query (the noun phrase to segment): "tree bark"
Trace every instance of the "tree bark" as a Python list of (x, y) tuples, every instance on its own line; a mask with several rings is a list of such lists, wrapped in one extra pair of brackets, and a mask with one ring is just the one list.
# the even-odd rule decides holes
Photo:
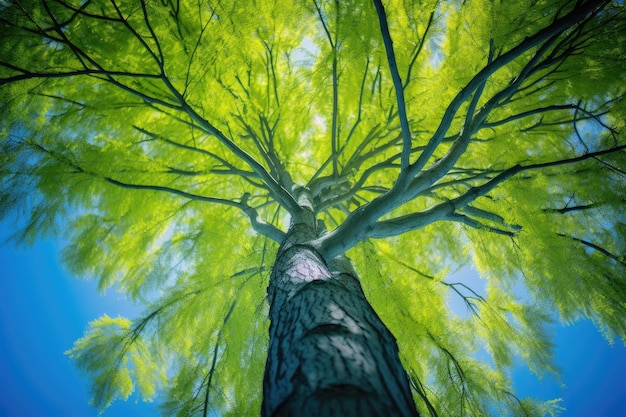
[(289, 416), (299, 417), (314, 416), (404, 416), (418, 417), (406, 374), (401, 364), (395, 339), (366, 300), (359, 282), (347, 258), (329, 263), (307, 243), (317, 238), (314, 227), (303, 223), (292, 225), (279, 250), (268, 288), (270, 312), (269, 348), (264, 377), (262, 417)]

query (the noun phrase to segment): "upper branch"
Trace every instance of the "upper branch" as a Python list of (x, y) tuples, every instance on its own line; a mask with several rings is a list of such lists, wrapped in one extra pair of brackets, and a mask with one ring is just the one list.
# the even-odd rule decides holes
[(328, 24), (324, 18), (322, 11), (316, 0), (314, 0), (314, 5), (322, 25), (332, 51), (332, 92), (333, 102), (331, 132), (331, 157), (328, 159), (332, 161), (333, 173), (338, 174), (338, 115), (339, 111), (338, 104), (338, 84), (339, 80), (338, 69), (338, 48), (337, 41), (339, 21), (339, 0), (335, 1), (336, 10), (335, 33), (335, 39), (332, 37)]
[(403, 144), (401, 158), (401, 170), (405, 170), (410, 166), (411, 143), (411, 134), (406, 111), (406, 107), (404, 95), (404, 88), (397, 66), (393, 44), (389, 31), (385, 10), (381, 0), (374, 0), (376, 10), (385, 47), (388, 65), (390, 70), (395, 91), (398, 108), (398, 115), (401, 125)]
[[(412, 230), (412, 225), (405, 229), (401, 226), (393, 226), (389, 223), (376, 223), (378, 219), (416, 197), (423, 190), (433, 184), (450, 170), (464, 151), (472, 131), (478, 128), (490, 112), (494, 108), (504, 99), (514, 94), (528, 77), (547, 66), (561, 63), (568, 52), (549, 55), (545, 60), (541, 60), (560, 36), (570, 28), (583, 25), (589, 21), (589, 17), (598, 13), (610, 0), (593, 0), (582, 3), (563, 16), (555, 18), (549, 25), (523, 40), (508, 51), (490, 60), (465, 86), (452, 100), (446, 109), (440, 123), (415, 163), (400, 172), (393, 187), (386, 193), (353, 211), (341, 226), (318, 240), (316, 244), (322, 252), (334, 255), (341, 253), (353, 246), (359, 241), (375, 235), (394, 235), (396, 230)], [(538, 48), (515, 79), (506, 87), (491, 98), (487, 105), (473, 115), (468, 113), (465, 125), (469, 127), (469, 131), (462, 131), (446, 156), (427, 170), (422, 171), (444, 138), (462, 105), (469, 99), (469, 111), (475, 108), (481, 92), (489, 78), (497, 71), (534, 48)], [(472, 189), (463, 197), (468, 199), (464, 204), (468, 203), (478, 196), (468, 198), (477, 192), (487, 192), (498, 184), (521, 170), (532, 169), (519, 165), (500, 174), (482, 187)], [(381, 1), (375, 0), (382, 31), (387, 34), (384, 38), (390, 67), (394, 66), (395, 60), (390, 37), (385, 29), (386, 21)], [(416, 214), (415, 220), (419, 219), (419, 226), (424, 218), (428, 216), (428, 222), (444, 217), (450, 206), (448, 201), (448, 207)], [(403, 139), (404, 145), (411, 140), (407, 130), (403, 130)], [(393, 233), (381, 232), (381, 224), (388, 226)], [(404, 157), (408, 158), (412, 149), (403, 147)], [(571, 37), (566, 35), (567, 42), (561, 44), (567, 51)], [(401, 82), (393, 82), (397, 92), (401, 90)]]
[(301, 208), (290, 193), (267, 171), (265, 167), (252, 156), (236, 144), (216, 127), (204, 118), (185, 102), (183, 102), (183, 110), (201, 129), (215, 137), (224, 145), (236, 156), (246, 163), (259, 177), (268, 187), (272, 195), (278, 203), (282, 205), (286, 210), (293, 214), (300, 212)]
[(423, 48), (434, 19), (435, 12), (433, 11), (430, 15), (423, 34), (418, 43), (415, 47), (412, 53), (412, 57), (410, 62), (408, 66), (406, 78), (403, 85), (404, 90), (408, 85), (411, 80), (411, 75), (413, 67)]
[[(43, 5), (59, 42), (66, 45), (80, 64), (81, 69), (55, 72), (32, 72), (4, 63), (0, 64), (19, 73), (0, 80), (0, 84), (35, 78), (54, 78), (73, 77), (84, 75), (95, 77), (139, 98), (148, 104), (157, 105), (183, 113), (199, 128), (204, 132), (213, 136), (235, 156), (248, 165), (267, 186), (273, 198), (287, 210), (293, 214), (301, 210), (291, 195), (264, 166), (200, 114), (188, 103), (183, 95), (174, 85), (165, 72), (164, 64), (165, 56), (159, 40), (149, 18), (146, 4), (142, 2), (141, 9), (144, 23), (149, 31), (154, 47), (150, 46), (144, 37), (138, 33), (129, 20), (126, 19), (114, 0), (111, 2), (117, 13), (117, 17), (111, 20), (116, 23), (121, 23), (130, 34), (139, 41), (145, 50), (158, 65), (160, 70), (158, 74), (139, 74), (109, 70), (71, 39), (68, 31), (63, 30), (59, 21), (45, 1)], [(168, 92), (166, 99), (157, 97), (137, 87), (123, 81), (123, 77), (130, 77), (140, 79), (157, 79), (161, 81)], [(42, 37), (47, 38), (51, 36), (41, 28), (32, 30)], [(83, 17), (92, 17), (82, 12)], [(156, 110), (163, 110), (153, 105)]]
[(410, 174), (415, 175), (424, 167), (439, 145), (444, 137), (460, 107), (492, 75), (499, 69), (503, 67), (533, 48), (564, 32), (569, 28), (578, 24), (588, 16), (596, 13), (610, 2), (609, 0), (592, 0), (580, 5), (565, 15), (556, 19), (548, 26), (542, 29), (533, 35), (528, 37), (511, 49), (493, 60), (474, 76), (454, 98), (447, 108), (436, 131), (432, 136), (427, 146), (418, 159), (410, 168)]
[(125, 77), (133, 78), (156, 79), (160, 79), (159, 75), (147, 73), (138, 73), (123, 71), (108, 71), (101, 69), (91, 69), (73, 70), (54, 72), (34, 72), (24, 69), (3, 61), (0, 61), (0, 66), (19, 72), (20, 74), (8, 77), (0, 78), (0, 86), (8, 83), (31, 79), (43, 79), (68, 78), (85, 75), (94, 76), (102, 76)]
[(198, 147), (184, 144), (162, 136), (137, 126), (133, 126), (136, 130), (150, 138), (149, 140), (159, 140), (169, 145), (185, 150), (200, 154), (215, 160), (224, 168), (222, 169), (211, 169), (209, 172), (219, 174), (229, 174), (238, 176), (255, 186), (267, 190), (265, 186), (252, 180), (252, 178), (259, 178), (255, 172), (241, 169), (232, 164), (225, 159), (214, 153)]
[(119, 7), (114, 0), (111, 0), (111, 3), (117, 13), (120, 20), (127, 29), (140, 43), (143, 47), (152, 57), (160, 69), (161, 74), (164, 74), (164, 58), (156, 37), (149, 23), (147, 16), (147, 12), (145, 8), (145, 4), (142, 0), (142, 11), (147, 25), (158, 47), (158, 55), (148, 44), (145, 39), (141, 36), (124, 16)]

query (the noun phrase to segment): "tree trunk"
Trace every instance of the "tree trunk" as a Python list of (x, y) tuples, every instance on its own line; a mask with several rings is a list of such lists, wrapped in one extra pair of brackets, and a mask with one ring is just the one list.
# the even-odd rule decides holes
[(296, 224), (291, 227), (279, 250), (268, 288), (270, 311), (269, 349), (264, 378), (262, 417), (289, 416), (299, 417), (312, 416), (352, 416), (356, 417), (379, 416), (418, 416), (409, 386), (408, 379), (399, 359), (396, 341), (366, 300), (356, 275), (348, 262), (328, 262), (314, 249), (306, 244), (317, 237), (313, 227), (302, 224)]

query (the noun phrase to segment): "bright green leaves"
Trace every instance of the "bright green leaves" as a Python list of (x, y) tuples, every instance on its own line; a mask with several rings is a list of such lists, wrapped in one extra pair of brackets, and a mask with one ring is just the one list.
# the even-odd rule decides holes
[[(17, 237), (28, 243), (42, 235), (67, 229), (64, 256), (72, 273), (98, 279), (100, 289), (114, 288), (148, 304), (147, 317), (133, 322), (102, 317), (71, 352), (80, 366), (95, 377), (96, 404), (101, 408), (137, 388), (148, 399), (162, 386), (166, 413), (184, 415), (215, 409), (221, 415), (244, 415), (258, 412), (266, 330), (264, 293), (275, 245), (250, 224), (267, 222), (284, 231), (288, 225), (288, 193), (294, 183), (311, 187), (318, 215), (330, 232), (349, 218), (360, 220), (367, 204), (393, 188), (399, 178), (402, 143), (397, 104), (374, 5), (360, 1), (272, 2), (138, 2), (93, 0), (88, 2), (26, 1), (3, 6), (0, 29), (4, 36), (0, 48), (0, 216), (17, 216), (25, 227)], [(557, 405), (514, 398), (505, 371), (518, 354), (535, 370), (551, 369), (547, 325), (554, 319), (592, 318), (612, 337), (626, 337), (624, 178), (624, 5), (614, 1), (592, 17), (578, 16), (581, 22), (529, 45), (526, 41), (567, 14), (592, 3), (557, 1), (390, 1), (383, 1), (404, 93), (411, 140), (411, 163), (426, 151), (425, 171), (413, 172), (389, 210), (374, 219), (388, 221), (441, 207), (437, 223), (416, 225), (384, 241), (364, 242), (351, 252), (369, 299), (397, 337), (423, 409), (437, 410), (440, 415), (488, 414), (494, 411), (524, 415), (552, 413)], [(485, 290), (445, 278), (466, 263), (474, 263), (487, 283)], [(470, 318), (450, 315), (448, 302), (459, 297), (473, 310)], [(364, 226), (358, 220), (338, 238), (348, 241)], [(447, 159), (465, 134), (467, 147), (457, 160)], [(515, 166), (522, 170), (502, 183), (497, 179)], [(516, 48), (524, 50), (508, 60), (500, 58)], [(469, 85), (471, 92), (460, 102), (453, 102)], [(429, 142), (441, 124), (441, 137)]]
[[(168, 374), (173, 375), (164, 387), (162, 408), (165, 414), (183, 416), (196, 413), (202, 414), (205, 408), (226, 415), (249, 415), (257, 413), (260, 407), (262, 370), (264, 365), (264, 351), (267, 320), (262, 289), (265, 279), (260, 279), (258, 268), (245, 269), (229, 277), (219, 275), (220, 268), (213, 263), (213, 267), (204, 269), (205, 273), (193, 280), (194, 284), (180, 284), (163, 295), (153, 306), (154, 326), (148, 329), (152, 339), (162, 345), (168, 355)], [(204, 265), (208, 266), (212, 262), (208, 259)], [(261, 264), (261, 259), (253, 259)]]
[(480, 207), (494, 211), (496, 206), (507, 206), (505, 221), (522, 227), (513, 239), (494, 236), (487, 238), (478, 232), (468, 230), (468, 236), (475, 246), (473, 253), (481, 271), (504, 289), (510, 291), (519, 283), (525, 287), (539, 303), (556, 308), (564, 320), (571, 321), (582, 316), (610, 324), (616, 335), (623, 337), (624, 290), (623, 267), (624, 242), (623, 237), (623, 182), (615, 177), (615, 171), (607, 165), (607, 161), (602, 156), (600, 161), (581, 163), (575, 166), (551, 169), (529, 175), (523, 175), (501, 187), (492, 195), (492, 199), (483, 201)]
[(515, 296), (509, 291), (491, 285), (486, 288), (486, 295), (484, 302), (480, 303), (477, 314), (478, 320), (474, 321), (472, 326), (475, 334), (480, 336), (486, 343), (484, 347), (491, 357), (497, 370), (501, 372), (512, 366), (515, 357), (521, 357), (533, 372), (537, 374), (552, 373), (556, 372), (552, 363), (552, 346), (547, 328), (551, 321), (549, 314), (536, 305), (520, 303), (521, 295)]
[[(261, 397), (261, 386), (267, 330), (266, 309), (263, 295), (266, 282), (258, 267), (248, 268), (228, 276), (224, 270), (243, 266), (246, 258), (242, 255), (235, 257), (242, 262), (211, 259), (197, 261), (197, 274), (178, 273), (178, 281), (168, 289), (159, 291), (162, 295), (148, 305), (145, 315), (133, 321), (121, 318), (113, 319), (105, 316), (90, 324), (90, 328), (68, 353), (80, 369), (92, 376), (93, 404), (103, 411), (114, 399), (127, 399), (137, 388), (143, 400), (151, 400), (156, 393), (162, 401), (160, 406), (166, 415), (184, 416), (213, 410), (224, 415), (251, 415), (259, 412)], [(254, 255), (249, 261), (262, 266), (263, 253), (260, 258)]]
[(89, 374), (92, 379), (93, 405), (101, 411), (110, 405), (115, 399), (127, 399), (137, 389), (143, 401), (151, 401), (154, 397), (156, 390), (165, 382), (166, 378), (162, 363), (162, 359), (158, 357), (150, 345), (144, 344), (140, 334), (141, 329), (137, 327), (131, 327), (131, 322), (127, 319), (119, 317), (115, 319), (105, 315), (97, 320), (90, 323), (90, 327), (83, 338), (76, 341), (74, 347), (67, 352), (80, 368)]
[[(543, 415), (558, 409), (557, 403), (543, 402), (528, 398), (521, 400), (515, 397), (508, 371), (516, 358), (523, 358), (535, 373), (553, 372), (550, 337), (547, 329), (552, 319), (541, 307), (515, 297), (504, 279), (500, 283), (494, 279), (485, 289), (475, 283), (465, 281), (463, 276), (449, 277), (454, 264), (464, 262), (467, 255), (455, 239), (448, 239), (461, 231), (458, 225), (445, 223), (425, 228), (421, 233), (408, 234), (398, 237), (394, 247), (384, 242), (367, 243), (356, 249), (352, 256), (362, 273), (363, 285), (368, 299), (386, 324), (397, 337), (404, 364), (415, 387), (421, 387), (421, 394), (415, 398), (421, 410), (431, 408), (444, 415), (489, 415), (495, 412), (518, 415)], [(458, 317), (450, 311), (450, 302), (468, 309), (468, 316)], [(444, 248), (456, 257), (441, 258), (441, 252), (427, 250), (435, 247)], [(425, 247), (424, 256), (415, 256), (415, 247)], [(531, 414), (538, 410), (543, 410), (541, 414)]]

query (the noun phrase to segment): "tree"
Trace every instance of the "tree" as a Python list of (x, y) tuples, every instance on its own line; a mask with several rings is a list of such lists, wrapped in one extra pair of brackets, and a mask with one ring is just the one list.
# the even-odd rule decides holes
[[(104, 316), (94, 321), (69, 354), (92, 379), (95, 406), (101, 410), (137, 389), (144, 400), (159, 395), (165, 415), (289, 415), (418, 415), (447, 416), (503, 414), (538, 415), (558, 413), (558, 403), (516, 397), (507, 372), (517, 354), (537, 373), (554, 371), (547, 325), (553, 320), (593, 319), (609, 338), (626, 339), (625, 179), (624, 80), (626, 30), (623, 3), (599, 0), (558, 1), (342, 1), (198, 2), (95, 0), (9, 0), (0, 5), (1, 179), (0, 214), (23, 219), (15, 238), (27, 242), (50, 233), (66, 236), (65, 260), (74, 274), (98, 279), (101, 290), (114, 287), (146, 306), (145, 315), (134, 320)], [(475, 266), (487, 282), (484, 289), (446, 279), (449, 273), (468, 263)], [(452, 314), (447, 305), (452, 296), (466, 304), (468, 316)]]

